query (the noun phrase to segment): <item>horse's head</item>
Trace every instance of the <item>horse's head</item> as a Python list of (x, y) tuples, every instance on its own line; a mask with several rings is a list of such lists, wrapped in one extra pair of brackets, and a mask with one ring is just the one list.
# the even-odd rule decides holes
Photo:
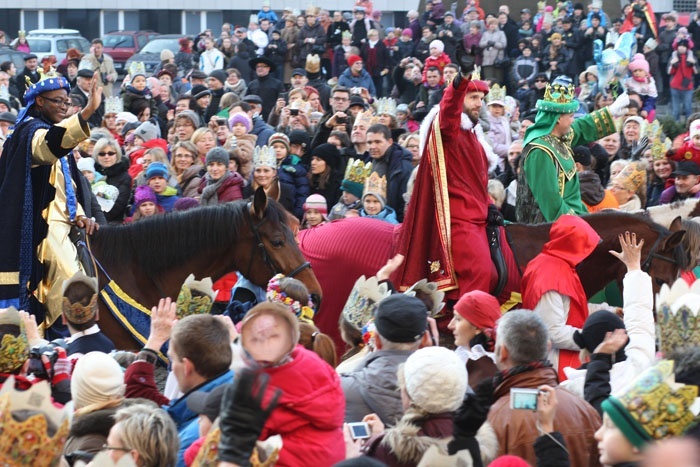
[(276, 201), (269, 199), (263, 188), (258, 188), (254, 194), (254, 198), (248, 209), (253, 245), (246, 277), (254, 283), (263, 287), (267, 285), (268, 280), (277, 273), (296, 278), (305, 284), (318, 311), (322, 296), (322, 290), (308, 262), (304, 257), (296, 241), (293, 229), (298, 227), (298, 221), (290, 222), (289, 214)]
[(688, 259), (681, 245), (682, 240), (685, 232), (682, 228), (681, 221), (681, 217), (677, 217), (671, 224), (668, 230), (662, 227), (659, 231), (659, 235), (646, 254), (642, 259), (642, 269), (646, 272), (654, 279), (653, 284), (654, 292), (658, 293), (662, 284), (666, 283), (670, 285), (674, 283), (681, 271), (687, 267)]

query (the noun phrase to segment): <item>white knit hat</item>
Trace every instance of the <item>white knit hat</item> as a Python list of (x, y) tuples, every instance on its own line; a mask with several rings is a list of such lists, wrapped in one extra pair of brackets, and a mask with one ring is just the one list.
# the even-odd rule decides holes
[(433, 48), (433, 47), (437, 48), (440, 52), (444, 52), (444, 44), (441, 40), (435, 39), (429, 44), (429, 48)]
[(442, 347), (433, 346), (420, 349), (408, 357), (403, 368), (406, 391), (414, 405), (430, 413), (441, 413), (454, 411), (461, 406), (467, 387), (468, 381), (466, 366), (454, 352)]
[(105, 402), (123, 397), (125, 389), (123, 372), (119, 364), (109, 354), (94, 351), (86, 354), (78, 359), (71, 378), (71, 389), (72, 397), (76, 410), (93, 404)]

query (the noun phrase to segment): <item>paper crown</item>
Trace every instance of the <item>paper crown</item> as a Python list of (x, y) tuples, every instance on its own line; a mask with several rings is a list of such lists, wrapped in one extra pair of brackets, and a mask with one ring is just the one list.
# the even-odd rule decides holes
[(694, 423), (697, 410), (694, 409), (698, 391), (698, 386), (676, 383), (673, 372), (674, 362), (670, 360), (663, 360), (642, 373), (619, 395), (609, 397), (602, 404), (602, 408), (634, 447), (640, 448), (651, 441), (681, 435)]
[(195, 280), (195, 276), (190, 274), (181, 287), (176, 304), (177, 314), (178, 320), (187, 316), (199, 314), (208, 314), (211, 308), (217, 293), (213, 289), (213, 284), (211, 278), (207, 277), (199, 281)]
[(109, 114), (113, 113), (117, 114), (123, 112), (123, 102), (121, 98), (116, 96), (110, 96), (105, 99), (105, 114)]
[(318, 54), (312, 54), (311, 55), (307, 55), (305, 65), (305, 70), (310, 73), (318, 73), (320, 70), (321, 60)]
[(506, 91), (506, 86), (500, 86), (497, 82), (491, 86), (490, 90), (485, 99), (487, 105), (497, 104), (505, 107)]
[(255, 148), (253, 156), (253, 163), (255, 168), (264, 166), (273, 168), (277, 169), (277, 161), (276, 156), (274, 152), (271, 148), (266, 145)]
[(372, 194), (376, 196), (381, 196), (382, 201), (386, 202), (387, 187), (387, 183), (386, 176), (379, 176), (377, 172), (372, 172), (365, 182), (364, 194)]
[(683, 347), (700, 346), (700, 321), (697, 316), (700, 311), (700, 280), (694, 282), (691, 287), (684, 279), (678, 279), (670, 288), (667, 284), (663, 284), (656, 300), (656, 313), (660, 350), (663, 355), (668, 355), (672, 352)]
[(630, 162), (615, 178), (615, 180), (623, 184), (626, 190), (633, 192), (637, 192), (641, 186), (646, 185), (646, 170), (642, 164), (638, 162)]
[(287, 293), (281, 289), (280, 280), (285, 277), (283, 274), (277, 274), (269, 281), (266, 293), (266, 299), (271, 302), (278, 302), (288, 306), (295, 315), (299, 321), (301, 321), (313, 324), (314, 310), (312, 301), (310, 299), (308, 303), (303, 304), (297, 300), (287, 295)]
[(343, 317), (356, 328), (360, 331), (365, 326), (374, 315), (378, 305), (382, 300), (391, 294), (386, 283), (379, 284), (375, 276), (366, 279), (364, 275), (357, 279), (349, 295), (342, 312)]
[[(69, 419), (67, 411), (55, 407), (51, 402), (51, 389), (48, 382), (44, 381), (34, 384), (27, 391), (16, 391), (14, 377), (10, 377), (3, 384), (0, 394), (0, 465), (28, 465), (43, 467), (58, 465), (69, 431)], [(19, 422), (12, 414), (18, 415)]]
[(406, 290), (405, 294), (416, 296), (420, 293), (430, 296), (432, 304), (429, 310), (430, 316), (434, 318), (439, 317), (441, 312), (445, 305), (444, 300), (445, 293), (441, 291), (438, 291), (438, 285), (434, 282), (430, 282), (426, 279), (421, 279)]
[(361, 184), (364, 186), (365, 182), (372, 172), (372, 163), (370, 162), (366, 164), (360, 159), (350, 159), (345, 172), (344, 179), (352, 182)]
[(658, 160), (666, 158), (666, 153), (671, 147), (671, 141), (664, 135), (662, 126), (658, 120), (654, 120), (649, 126), (647, 130), (647, 135), (651, 144), (650, 148), (653, 160)]
[(379, 115), (387, 114), (396, 117), (396, 109), (397, 105), (395, 99), (388, 97), (390, 98), (381, 98), (377, 100), (376, 114)]
[(352, 38), (352, 33), (349, 31), (343, 31), (341, 35), (342, 38), (344, 39), (348, 38)]
[(16, 337), (9, 334), (3, 334), (0, 343), (0, 373), (12, 373), (21, 367), (27, 360), (29, 356), (29, 345), (23, 320), (18, 311), (14, 307), (10, 307), (0, 313), (0, 324), (5, 325), (13, 325), (19, 327), (19, 333)]
[(145, 68), (145, 64), (142, 62), (137, 62), (135, 61), (130, 64), (129, 69), (129, 74), (131, 79), (138, 75), (142, 75), (145, 76), (146, 72)]
[(371, 108), (359, 113), (358, 113), (354, 121), (354, 125), (363, 125), (367, 127), (371, 126), (373, 122), (374, 116), (372, 112)]
[(579, 107), (579, 103), (575, 99), (575, 87), (571, 84), (555, 83), (551, 84), (547, 84), (545, 91), (544, 98), (537, 101), (536, 106), (536, 110), (541, 111), (564, 114), (569, 113), (574, 113)]

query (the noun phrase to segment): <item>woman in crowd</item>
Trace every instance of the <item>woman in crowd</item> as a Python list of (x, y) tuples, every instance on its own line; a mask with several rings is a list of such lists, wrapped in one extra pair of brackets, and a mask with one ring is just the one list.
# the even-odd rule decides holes
[(183, 197), (198, 197), (198, 190), (201, 178), (200, 173), (203, 171), (203, 167), (199, 161), (198, 152), (196, 146), (189, 141), (176, 143), (172, 148), (173, 168), (177, 177), (177, 181)]
[(343, 175), (339, 166), (341, 161), (340, 151), (333, 145), (328, 143), (324, 143), (315, 148), (312, 152), (311, 157), (310, 170), (308, 175), (310, 192), (312, 194), (321, 194), (331, 206), (327, 208), (329, 209), (340, 199), (341, 192), (340, 187)]
[(105, 182), (117, 188), (118, 194), (111, 209), (104, 214), (108, 222), (114, 224), (119, 224), (123, 222), (127, 205), (131, 195), (132, 178), (128, 173), (128, 168), (129, 164), (127, 159), (122, 157), (121, 149), (119, 145), (115, 140), (108, 138), (101, 138), (95, 144), (92, 155), (96, 162), (95, 167), (96, 171), (105, 177)]
[(242, 190), (244, 183), (244, 179), (236, 172), (231, 172), (228, 170), (229, 160), (229, 153), (226, 149), (219, 147), (214, 147), (206, 154), (206, 173), (200, 182), (199, 188), (200, 198), (200, 206), (213, 205), (242, 199), (243, 195)]
[(227, 80), (225, 86), (228, 92), (232, 92), (242, 99), (246, 95), (247, 87), (246, 81), (242, 78), (241, 73), (238, 69), (234, 68), (227, 69)]
[(198, 161), (203, 164), (206, 158), (207, 153), (214, 147), (216, 146), (216, 134), (209, 128), (198, 128), (193, 134), (190, 141), (197, 149)]
[(482, 78), (497, 83), (503, 83), (503, 70), (500, 65), (500, 61), (505, 57), (504, 51), (507, 44), (505, 33), (499, 29), (497, 18), (490, 18), (487, 22), (487, 29), (483, 33), (479, 44), (483, 52), (482, 65)]

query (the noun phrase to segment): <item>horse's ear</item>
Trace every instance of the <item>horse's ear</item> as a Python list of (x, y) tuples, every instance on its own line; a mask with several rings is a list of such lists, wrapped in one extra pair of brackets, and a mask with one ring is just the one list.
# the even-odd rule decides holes
[(667, 251), (674, 248), (679, 245), (680, 245), (683, 238), (685, 234), (685, 230), (680, 230), (678, 231), (674, 231), (671, 235), (667, 237), (664, 243), (664, 249)]
[(677, 232), (681, 230), (682, 230), (682, 220), (681, 216), (677, 216), (671, 223), (669, 227), (669, 230), (673, 232)]
[(267, 207), (268, 199), (263, 187), (258, 187), (255, 192), (253, 202), (251, 208), (251, 214), (260, 219), (264, 218), (264, 214)]

